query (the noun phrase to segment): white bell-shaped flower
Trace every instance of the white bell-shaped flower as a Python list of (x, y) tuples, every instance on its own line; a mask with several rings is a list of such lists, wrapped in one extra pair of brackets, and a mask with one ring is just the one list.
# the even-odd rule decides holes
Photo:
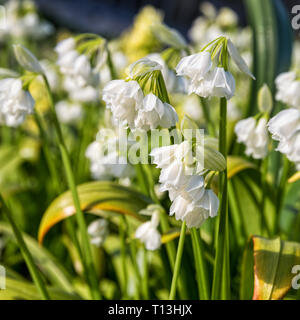
[(177, 114), (175, 110), (172, 106), (167, 103), (163, 103), (158, 97), (151, 93), (143, 99), (142, 107), (138, 110), (138, 114), (135, 123), (135, 127), (139, 129), (149, 130), (150, 129), (154, 129), (160, 126), (164, 128), (169, 128), (176, 125), (178, 118)]
[(23, 123), (25, 119), (27, 114), (31, 114), (33, 112), (34, 104), (35, 103), (32, 97), (28, 91), (24, 91), (22, 87), (22, 81), (19, 79), (11, 78), (8, 78), (0, 80), (0, 123), (3, 123), (11, 127), (16, 127)]
[(261, 118), (257, 123), (253, 117), (249, 117), (251, 118), (244, 119), (238, 122), (235, 127), (235, 132), (237, 136), (237, 141), (245, 144), (246, 148), (246, 154), (253, 157), (255, 159), (263, 159), (267, 154), (268, 140), (267, 121), (265, 118)]
[(212, 67), (212, 62), (210, 53), (206, 51), (188, 56), (181, 59), (176, 68), (176, 71), (178, 75), (180, 75), (185, 76), (189, 78), (193, 81), (199, 81), (204, 79)]
[(100, 247), (104, 242), (108, 234), (108, 221), (104, 219), (98, 219), (89, 224), (88, 229), (89, 230), (87, 230), (90, 237), (90, 242), (94, 245), (98, 247)]
[(175, 214), (175, 218), (178, 220), (186, 221), (187, 227), (190, 228), (194, 227), (199, 228), (205, 220), (209, 217), (215, 217), (217, 214), (219, 206), (219, 201), (217, 197), (212, 190), (206, 189), (204, 187), (204, 178), (201, 176), (190, 176), (188, 181), (184, 187), (177, 191), (171, 189), (169, 192), (170, 199), (173, 201), (170, 210), (170, 215)]
[(150, 154), (153, 158), (153, 163), (155, 163), (158, 168), (162, 169), (160, 174), (159, 181), (162, 185), (162, 192), (171, 189), (169, 188), (179, 189), (185, 184), (187, 180), (189, 175), (193, 172), (195, 160), (192, 151), (192, 146), (190, 142), (185, 141), (180, 144), (170, 145), (172, 146), (166, 146), (152, 150)]
[(268, 128), (272, 135), (272, 139), (279, 141), (278, 146), (276, 150), (286, 155), (289, 160), (296, 163), (297, 167), (300, 162), (300, 110), (292, 108), (280, 112), (270, 120), (268, 124)]
[(144, 243), (147, 250), (154, 250), (158, 249), (161, 245), (161, 235), (157, 229), (159, 225), (159, 215), (160, 213), (158, 207), (157, 209), (155, 205), (149, 205), (146, 210), (141, 210), (140, 213), (146, 215), (151, 215), (151, 220), (147, 222), (144, 223), (138, 227), (135, 233), (135, 238), (139, 239), (140, 241)]
[(136, 81), (129, 81), (127, 82), (123, 80), (112, 80), (104, 87), (103, 92), (103, 100), (106, 102), (107, 108), (111, 109), (113, 116), (119, 123), (127, 125), (132, 128), (135, 128), (135, 121), (138, 109), (142, 107), (144, 95), (139, 85)]
[(82, 106), (81, 105), (77, 103), (73, 103), (66, 101), (59, 101), (55, 106), (56, 111), (58, 118), (62, 123), (69, 124), (73, 123), (81, 119), (83, 114)]
[(234, 94), (235, 90), (235, 82), (234, 78), (230, 72), (226, 71), (222, 68), (216, 67), (218, 68), (215, 68), (211, 76), (210, 89), (208, 85), (210, 92), (209, 96), (215, 96), (220, 98), (224, 97), (228, 100), (231, 99)]

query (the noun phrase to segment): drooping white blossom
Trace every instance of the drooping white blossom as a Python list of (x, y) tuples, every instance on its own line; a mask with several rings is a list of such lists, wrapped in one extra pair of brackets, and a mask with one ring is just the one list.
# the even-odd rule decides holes
[(189, 175), (193, 173), (195, 160), (192, 151), (192, 147), (190, 142), (185, 141), (180, 144), (176, 144), (153, 149), (150, 154), (153, 159), (153, 163), (157, 165), (161, 170), (159, 181), (162, 185), (161, 190), (165, 191), (172, 187), (177, 190), (181, 188), (185, 184), (187, 180)]
[(69, 124), (73, 123), (81, 119), (83, 114), (82, 106), (80, 104), (67, 101), (63, 100), (64, 101), (59, 101), (55, 106), (56, 111), (58, 118), (62, 123)]
[(158, 148), (153, 150), (151, 154), (153, 161), (161, 171), (159, 179), (161, 186), (160, 191), (168, 191), (169, 197), (172, 202), (170, 210), (170, 215), (175, 214), (175, 218), (178, 220), (185, 221), (188, 228), (194, 227), (199, 228), (207, 218), (216, 216), (219, 205), (219, 200), (212, 190), (206, 189), (203, 175), (195, 175), (194, 172), (195, 160), (192, 153), (192, 149), (191, 144), (187, 141), (185, 141), (180, 144)]
[(58, 43), (55, 49), (58, 56), (57, 63), (61, 72), (64, 76), (63, 83), (63, 87), (69, 94), (71, 99), (82, 102), (90, 102), (98, 100), (98, 95), (97, 91), (99, 88), (99, 72), (93, 68), (89, 59), (86, 55), (80, 54), (76, 49), (76, 41), (72, 38), (67, 38)]
[(90, 160), (90, 169), (92, 177), (97, 180), (102, 180), (116, 178), (121, 178), (132, 177), (134, 173), (133, 167), (128, 163), (126, 158), (119, 152), (119, 138), (115, 133), (110, 136), (102, 135), (100, 134), (98, 139), (91, 143), (86, 150), (85, 156)]
[(139, 129), (149, 130), (150, 129), (156, 129), (157, 127), (168, 128), (175, 126), (178, 120), (178, 116), (175, 110), (171, 105), (167, 103), (163, 103), (158, 97), (151, 93), (144, 97), (142, 106), (138, 111), (137, 116), (135, 120), (135, 127)]
[(144, 223), (140, 225), (137, 229), (135, 233), (135, 238), (139, 239), (142, 243), (143, 242), (147, 250), (154, 250), (158, 249), (161, 245), (161, 235), (158, 230), (159, 223), (159, 219), (160, 211), (159, 206), (155, 205), (150, 205), (145, 209), (140, 211), (139, 213), (144, 215), (148, 215), (151, 216), (151, 220)]
[(236, 124), (235, 128), (235, 132), (237, 136), (237, 142), (245, 144), (246, 148), (245, 155), (251, 156), (255, 159), (262, 159), (267, 156), (268, 146), (268, 139), (267, 122), (266, 118), (261, 118), (258, 122), (252, 117), (245, 119), (241, 120)]
[(136, 81), (129, 81), (127, 82), (123, 80), (112, 80), (104, 87), (103, 92), (103, 99), (106, 103), (107, 108), (111, 110), (114, 118), (121, 124), (126, 124), (133, 129), (135, 126), (135, 119), (137, 114), (137, 110), (142, 106), (144, 96), (142, 91), (139, 85)]
[(87, 230), (90, 237), (90, 242), (94, 245), (98, 247), (100, 247), (104, 242), (108, 234), (108, 221), (104, 219), (97, 219), (89, 224), (88, 229), (89, 230)]
[(294, 108), (290, 108), (280, 112), (271, 119), (268, 124), (268, 128), (271, 134), (273, 139), (279, 142), (278, 146), (276, 150), (286, 155), (289, 160), (293, 162), (299, 167), (300, 161), (300, 111)]
[(170, 104), (162, 102), (157, 96), (152, 93), (145, 96), (144, 95), (137, 81), (112, 80), (103, 88), (103, 99), (106, 103), (107, 108), (111, 110), (113, 117), (117, 123), (127, 126), (132, 129), (139, 129), (146, 130), (155, 129), (158, 127), (169, 128), (176, 125), (178, 118), (176, 111)]
[(4, 124), (11, 127), (16, 127), (23, 123), (27, 115), (33, 113), (34, 101), (32, 97), (28, 91), (23, 90), (22, 85), (22, 81), (19, 79), (11, 78), (8, 78), (0, 80), (0, 123)]
[(277, 91), (276, 96), (276, 100), (281, 101), (289, 106), (296, 108), (299, 108), (300, 104), (300, 80), (297, 79), (297, 74), (293, 71), (289, 72), (286, 72), (279, 75), (277, 77), (275, 80), (276, 87)]

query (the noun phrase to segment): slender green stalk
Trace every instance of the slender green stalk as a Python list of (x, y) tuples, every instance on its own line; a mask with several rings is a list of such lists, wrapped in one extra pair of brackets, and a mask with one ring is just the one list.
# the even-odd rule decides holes
[(148, 269), (147, 252), (147, 251), (144, 247), (142, 252), (143, 254), (143, 283), (142, 281), (143, 293), (144, 299), (148, 300), (149, 298), (149, 292)]
[(140, 284), (142, 281), (142, 279), (138, 264), (137, 263), (137, 257), (136, 250), (137, 252), (136, 246), (136, 242), (131, 240), (129, 245), (130, 247), (130, 255), (131, 259), (135, 274), (136, 289), (135, 296), (136, 294), (135, 299), (139, 300), (140, 298), (140, 293), (141, 291)]
[(208, 276), (206, 263), (204, 255), (204, 250), (202, 240), (200, 235), (200, 231), (195, 228), (191, 228), (191, 234), (193, 250), (195, 259), (196, 274), (198, 287), (198, 291), (199, 299), (202, 300), (209, 300), (210, 296), (210, 289), (208, 280)]
[(210, 112), (209, 107), (205, 98), (201, 97), (199, 97), (200, 103), (202, 107), (202, 109), (206, 123), (208, 131), (208, 134), (211, 135), (215, 136), (216, 132), (215, 133), (215, 128), (210, 116)]
[(266, 233), (267, 231), (267, 236), (270, 236), (271, 232), (266, 219), (265, 206), (267, 191), (267, 183), (268, 165), (268, 161), (269, 157), (267, 156), (266, 158), (262, 160), (261, 169), (261, 182), (263, 194), (262, 193), (261, 206), (261, 228), (262, 236), (265, 229)]
[[(61, 182), (58, 173), (57, 169), (55, 166), (50, 150), (50, 143), (49, 143), (45, 128), (43, 124), (42, 120), (37, 112), (33, 115), (35, 115), (35, 119), (37, 124), (39, 128), (40, 134), (42, 141), (42, 146), (45, 157), (50, 174), (51, 175), (53, 184), (55, 184), (55, 190), (57, 194), (59, 194), (63, 191)], [(74, 224), (72, 220), (68, 219), (67, 218), (66, 222), (68, 230), (70, 234), (72, 240), (77, 250), (79, 255), (81, 258), (83, 265), (84, 263), (83, 256), (81, 250), (79, 242), (76, 236), (76, 232)]]
[(290, 168), (290, 163), (289, 161), (285, 156), (283, 162), (283, 167), (279, 183), (277, 195), (277, 202), (276, 206), (277, 210), (277, 220), (278, 222), (275, 227), (274, 233), (278, 233), (279, 229), (279, 226), (280, 214), (283, 206), (284, 200), (286, 193), (286, 188), (288, 177), (289, 172)]
[(28, 249), (24, 240), (21, 232), (14, 220), (12, 214), (10, 210), (6, 204), (1, 194), (0, 195), (0, 202), (1, 200), (3, 206), (3, 210), (6, 215), (11, 226), (16, 239), (27, 266), (29, 270), (31, 276), (43, 300), (50, 300), (50, 296), (48, 292), (41, 276)]
[(122, 290), (123, 298), (127, 299), (127, 293), (128, 275), (126, 253), (126, 229), (127, 229), (125, 217), (123, 215), (119, 218), (121, 219), (120, 224), (120, 230), (121, 258), (121, 262), (123, 274), (123, 286)]
[(169, 300), (174, 300), (176, 295), (177, 282), (179, 275), (181, 264), (182, 257), (184, 246), (185, 237), (186, 233), (186, 223), (184, 220), (182, 224), (181, 230), (178, 247), (177, 250), (176, 258), (173, 275), (171, 287), (169, 296)]
[[(227, 169), (224, 172), (220, 173), (219, 184), (220, 209), (219, 211), (217, 233), (216, 252), (214, 268), (212, 295), (212, 299), (230, 299), (230, 281), (229, 258), (229, 244), (228, 221), (228, 196), (227, 173)], [(220, 113), (219, 150), (226, 159), (227, 157), (227, 136), (226, 132), (227, 128), (227, 102), (226, 98), (221, 98), (220, 105)]]
[(51, 153), (49, 143), (46, 135), (46, 131), (42, 122), (42, 120), (37, 112), (35, 112), (34, 116), (39, 129), (42, 142), (42, 147), (47, 164), (50, 174), (51, 175), (53, 184), (55, 184), (55, 189), (58, 193), (59, 194), (62, 190), (60, 180), (56, 170), (54, 162), (51, 156)]
[(75, 181), (70, 159), (64, 140), (59, 122), (57, 117), (49, 84), (47, 78), (43, 76), (46, 87), (48, 92), (54, 125), (57, 133), (59, 147), (61, 154), (62, 159), (65, 170), (69, 188), (70, 188), (76, 212), (76, 217), (77, 223), (79, 227), (83, 249), (82, 251), (84, 255), (85, 259), (84, 265), (86, 268), (85, 272), (88, 281), (90, 285), (91, 294), (94, 299), (101, 299), (101, 294), (99, 288), (97, 276), (94, 265), (90, 243), (86, 225), (83, 213), (81, 209)]

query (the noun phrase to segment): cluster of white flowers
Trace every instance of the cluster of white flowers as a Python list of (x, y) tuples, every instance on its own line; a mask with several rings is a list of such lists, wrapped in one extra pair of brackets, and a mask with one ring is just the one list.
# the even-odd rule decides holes
[(216, 217), (219, 205), (219, 200), (212, 190), (205, 188), (203, 176), (193, 174), (197, 164), (193, 155), (191, 142), (185, 141), (180, 144), (162, 147), (152, 150), (151, 154), (153, 161), (161, 171), (159, 181), (161, 184), (161, 191), (168, 191), (172, 204), (170, 211), (171, 215), (175, 214), (175, 218), (178, 220), (186, 221), (187, 227), (191, 228), (194, 227), (199, 228), (204, 221), (209, 217)]
[(290, 72), (286, 72), (281, 74), (276, 78), (275, 82), (277, 90), (276, 99), (276, 100), (281, 101), (292, 107), (298, 108), (300, 105), (300, 79), (297, 79), (297, 75), (296, 72), (292, 71)]
[(27, 114), (32, 114), (34, 106), (34, 101), (32, 97), (28, 91), (23, 90), (23, 85), (20, 79), (11, 78), (8, 78), (0, 80), (0, 123), (12, 127), (16, 127), (23, 123), (25, 119)]
[(267, 118), (263, 117), (257, 121), (254, 117), (249, 117), (249, 118), (241, 120), (236, 124), (235, 128), (235, 132), (237, 136), (237, 141), (240, 143), (244, 143), (246, 147), (246, 155), (251, 156), (255, 159), (262, 159), (266, 157), (268, 149), (268, 139), (267, 122)]
[(140, 129), (145, 130), (154, 129), (158, 127), (169, 128), (175, 126), (178, 119), (175, 109), (168, 103), (164, 103), (155, 95), (151, 93), (145, 96), (139, 84), (135, 81), (113, 80), (106, 85), (103, 90), (103, 99), (106, 103), (106, 107), (110, 109), (115, 120), (122, 125), (127, 125), (132, 129)]
[(298, 169), (300, 169), (300, 109), (290, 108), (280, 112), (269, 121), (268, 127), (273, 139), (280, 142), (276, 150), (286, 155), (289, 160), (295, 163)]
[(88, 229), (88, 235), (89, 233), (91, 243), (96, 246), (99, 247), (103, 244), (108, 234), (108, 221), (104, 219), (98, 219), (89, 224)]
[[(210, 97), (214, 96), (220, 98), (224, 97), (228, 100), (231, 99), (235, 91), (235, 80), (231, 73), (222, 67), (213, 67), (213, 63), (211, 53), (208, 51), (202, 51), (202, 52), (182, 58), (176, 68), (177, 75), (186, 76), (190, 81), (188, 89), (189, 94), (194, 93), (202, 97)], [(228, 48), (228, 52), (241, 71), (254, 78), (247, 66), (246, 62), (242, 58), (233, 44), (230, 39), (226, 39)]]
[(116, 134), (112, 134), (109, 136), (105, 134), (101, 136), (101, 128), (97, 135), (97, 139), (89, 145), (86, 151), (86, 156), (90, 161), (90, 169), (92, 177), (97, 180), (102, 180), (116, 178), (122, 179), (127, 177), (131, 177), (135, 174), (132, 165), (128, 164), (127, 160), (124, 156), (119, 153), (119, 148), (118, 146), (120, 137)]
[(180, 61), (176, 68), (177, 73), (178, 75), (187, 76), (191, 81), (189, 86), (188, 93), (195, 93), (200, 96), (205, 97), (217, 96), (218, 97), (225, 97), (229, 99), (234, 95), (235, 87), (235, 81), (233, 77), (230, 72), (223, 70), (225, 68), (217, 67), (212, 70), (212, 65), (213, 65), (210, 52), (205, 51), (185, 57)]
[(89, 60), (87, 56), (79, 53), (76, 49), (76, 42), (74, 38), (68, 38), (58, 43), (55, 50), (58, 55), (57, 63), (60, 68), (61, 73), (64, 75), (64, 79), (63, 84), (64, 88), (69, 94), (72, 100), (84, 102), (88, 102), (97, 100), (98, 96), (97, 89), (99, 81), (99, 77), (98, 73), (93, 69)]
[(144, 243), (147, 250), (154, 250), (158, 249), (161, 245), (161, 235), (157, 229), (158, 229), (159, 223), (159, 217), (161, 209), (161, 207), (157, 205), (150, 205), (145, 209), (140, 211), (139, 213), (143, 215), (151, 216), (151, 220), (144, 223), (140, 225), (137, 229), (135, 233), (135, 238), (139, 239), (140, 241)]
[(81, 105), (77, 103), (73, 103), (68, 101), (63, 100), (58, 102), (55, 106), (56, 112), (59, 120), (63, 123), (67, 124), (71, 124), (76, 122), (82, 118), (83, 114), (82, 106)]
[[(9, 0), (5, 5), (5, 14), (1, 16), (1, 20), (0, 23), (2, 27), (0, 31), (1, 35), (6, 35), (18, 38), (22, 38), (39, 39), (46, 37), (52, 34), (54, 30), (53, 26), (49, 22), (41, 20), (36, 12), (34, 2), (27, 0), (23, 1), (19, 0)], [(24, 12), (24, 14), (20, 15), (20, 12)]]

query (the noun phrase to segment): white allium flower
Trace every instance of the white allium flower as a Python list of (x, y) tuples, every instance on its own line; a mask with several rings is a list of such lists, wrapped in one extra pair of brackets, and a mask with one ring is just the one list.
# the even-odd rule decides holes
[(132, 166), (126, 162), (128, 160), (118, 153), (118, 138), (115, 134), (110, 137), (105, 136), (101, 139), (93, 142), (88, 146), (85, 156), (90, 160), (90, 168), (91, 174), (93, 178), (99, 180), (117, 178), (124, 178), (133, 176), (134, 170)]
[(64, 76), (63, 87), (69, 94), (72, 100), (76, 100), (82, 102), (90, 102), (95, 101), (99, 98), (97, 92), (99, 85), (99, 72), (92, 68), (91, 64), (88, 57), (84, 54), (80, 54), (76, 49), (76, 41), (72, 38), (68, 38), (58, 43), (55, 49), (58, 55), (57, 64), (59, 67), (61, 72)]
[(291, 71), (292, 72), (286, 72), (279, 75), (275, 80), (276, 88), (277, 88), (276, 99), (277, 100), (287, 104), (292, 107), (297, 108), (299, 108), (300, 104), (300, 80), (297, 80), (297, 76), (295, 72)]
[(212, 62), (210, 53), (205, 51), (206, 52), (202, 52), (185, 57), (181, 59), (176, 68), (176, 71), (178, 75), (186, 76), (190, 78), (192, 81), (200, 81), (204, 79), (210, 70), (212, 66)]
[(193, 175), (193, 171), (195, 164), (194, 158), (192, 152), (191, 142), (185, 141), (180, 144), (154, 149), (151, 153), (154, 162), (161, 170), (159, 181), (161, 185), (160, 191), (169, 191), (169, 197), (172, 202), (170, 210), (170, 215), (175, 214), (175, 218), (186, 222), (188, 228), (197, 227), (197, 228), (209, 217), (214, 217), (217, 213), (219, 204), (219, 200), (212, 190), (205, 189), (204, 177), (201, 175)]
[(61, 55), (73, 50), (75, 50), (76, 44), (76, 42), (74, 38), (72, 37), (65, 39), (61, 41), (56, 45), (55, 50), (58, 55)]
[(208, 91), (208, 96), (224, 97), (228, 100), (231, 99), (234, 94), (235, 90), (235, 82), (234, 78), (230, 72), (224, 70), (224, 68), (218, 68), (215, 68), (211, 77), (211, 82), (210, 87)]
[(144, 223), (138, 227), (135, 233), (135, 238), (139, 239), (140, 241), (144, 243), (147, 250), (154, 250), (158, 249), (161, 245), (161, 236), (158, 230), (157, 229), (159, 225), (159, 221), (160, 207), (156, 205), (149, 205), (146, 210), (142, 210), (141, 209), (140, 214), (149, 215), (151, 216), (151, 220), (147, 222)]
[(177, 190), (181, 188), (185, 184), (187, 180), (189, 175), (193, 172), (193, 166), (195, 162), (192, 152), (192, 147), (191, 142), (185, 141), (180, 144), (171, 145), (153, 149), (150, 154), (153, 158), (153, 163), (157, 165), (161, 170), (159, 181), (162, 184), (161, 191), (169, 190), (169, 188), (173, 188)]
[(19, 1), (11, 0), (6, 2), (5, 7), (5, 16), (1, 17), (4, 21), (0, 23), (5, 27), (0, 30), (1, 35), (7, 35), (20, 38), (29, 37), (35, 39), (40, 39), (44, 37), (48, 36), (53, 33), (54, 29), (50, 23), (46, 21), (41, 21), (35, 10), (34, 4), (31, 8), (26, 8), (26, 1)]
[(147, 130), (151, 129), (155, 129), (159, 126), (163, 128), (169, 128), (175, 126), (178, 121), (178, 116), (175, 110), (171, 105), (167, 103), (163, 103), (158, 97), (151, 93), (144, 97), (142, 107), (138, 111), (137, 116), (135, 120), (135, 127), (139, 129)]
[(170, 211), (170, 215), (176, 214), (175, 215), (176, 220), (186, 221), (187, 228), (193, 228), (191, 227), (199, 228), (208, 217), (214, 217), (217, 215), (219, 204), (219, 200), (215, 193), (211, 190), (204, 189), (202, 197), (197, 200), (192, 200), (188, 193), (181, 194), (179, 193), (174, 199), (171, 206)]
[(244, 119), (238, 122), (235, 127), (235, 132), (237, 136), (237, 141), (245, 144), (246, 148), (246, 154), (253, 157), (255, 159), (263, 159), (267, 155), (268, 141), (267, 122), (266, 118), (261, 118), (257, 123), (254, 118), (250, 117), (251, 118)]
[(300, 164), (300, 110), (292, 108), (280, 112), (270, 120), (268, 124), (268, 128), (272, 135), (272, 139), (279, 141), (279, 144), (276, 150), (286, 155), (289, 160), (296, 163), (298, 167)]
[(70, 124), (68, 123), (73, 123), (77, 121), (82, 118), (83, 113), (81, 105), (77, 103), (73, 103), (66, 101), (59, 101), (55, 106), (56, 112), (59, 120), (63, 123)]
[(226, 97), (226, 99), (230, 99), (234, 95), (235, 87), (235, 81), (233, 77), (230, 72), (224, 70), (224, 68), (220, 68), (218, 67), (211, 70), (212, 66), (212, 62), (210, 53), (205, 51), (206, 52), (202, 52), (182, 58), (176, 68), (177, 74), (186, 76), (190, 79), (189, 94), (194, 93), (200, 96), (205, 97), (217, 96), (218, 97)]
[(100, 247), (104, 242), (108, 234), (108, 224), (107, 220), (103, 219), (98, 219), (89, 224), (88, 229), (89, 230), (87, 230), (90, 237), (90, 242), (94, 245), (98, 247)]
[(103, 99), (106, 103), (107, 107), (112, 111), (113, 116), (119, 123), (123, 124), (127, 124), (129, 127), (134, 128), (137, 111), (142, 105), (144, 96), (142, 91), (139, 85), (136, 81), (129, 81), (127, 82), (123, 80), (112, 80), (104, 87), (103, 92)]
[(0, 80), (0, 122), (12, 127), (16, 127), (23, 123), (25, 119), (27, 114), (31, 114), (33, 112), (34, 104), (35, 103), (32, 97), (28, 91), (24, 91), (22, 87), (22, 82), (20, 79), (10, 78)]

